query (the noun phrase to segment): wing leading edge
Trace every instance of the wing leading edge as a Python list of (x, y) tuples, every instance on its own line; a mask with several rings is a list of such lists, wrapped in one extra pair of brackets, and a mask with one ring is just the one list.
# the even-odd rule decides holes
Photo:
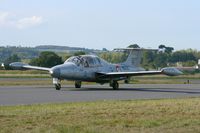
[(20, 62), (16, 62), (9, 64), (10, 67), (14, 69), (30, 69), (39, 70), (46, 71), (50, 71), (50, 68), (43, 67), (33, 66)]

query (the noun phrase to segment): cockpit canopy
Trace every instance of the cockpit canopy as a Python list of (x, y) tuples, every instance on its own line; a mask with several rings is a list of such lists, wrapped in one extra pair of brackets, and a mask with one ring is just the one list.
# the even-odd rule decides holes
[(81, 56), (73, 56), (69, 58), (64, 62), (66, 63), (67, 62), (71, 62), (77, 65), (78, 66), (88, 67), (99, 66), (101, 65), (101, 61), (99, 57), (90, 55), (83, 55)]

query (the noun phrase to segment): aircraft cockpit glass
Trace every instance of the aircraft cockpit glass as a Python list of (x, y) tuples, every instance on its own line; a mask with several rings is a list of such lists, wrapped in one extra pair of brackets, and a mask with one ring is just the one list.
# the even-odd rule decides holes
[(81, 62), (81, 58), (78, 56), (74, 56), (72, 57), (71, 57), (65, 61), (67, 62), (71, 62), (77, 65), (78, 66), (80, 66)]
[(83, 57), (86, 62), (87, 62), (89, 66), (100, 66), (101, 64), (101, 62), (99, 58), (97, 57), (90, 56), (86, 56), (84, 57)]
[(90, 66), (94, 65), (94, 61), (93, 58), (89, 57), (85, 57), (85, 59), (88, 63)]
[(96, 61), (97, 64), (100, 65), (101, 65), (101, 60), (97, 57), (95, 57)]
[(78, 66), (89, 67), (100, 66), (101, 64), (101, 62), (99, 58), (98, 57), (88, 56), (74, 56), (72, 57), (71, 57), (65, 61), (68, 62), (72, 62)]

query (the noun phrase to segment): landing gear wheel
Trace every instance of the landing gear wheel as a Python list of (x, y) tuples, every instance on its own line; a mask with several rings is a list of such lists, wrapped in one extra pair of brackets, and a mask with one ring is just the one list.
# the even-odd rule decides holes
[(61, 83), (60, 85), (61, 80), (57, 78), (53, 78), (53, 83), (55, 86), (56, 90), (60, 90), (61, 88)]
[(75, 81), (75, 88), (81, 88), (81, 81)]
[(61, 84), (55, 84), (55, 86), (56, 90), (60, 90), (61, 88)]
[(119, 89), (119, 85), (117, 81), (113, 81), (112, 86), (114, 90), (115, 90)]
[(115, 81), (114, 83), (113, 81), (113, 86), (112, 86), (114, 90), (115, 90), (119, 89), (119, 85), (117, 81)]
[(124, 80), (125, 85), (126, 84), (129, 84), (129, 80), (127, 79), (128, 80)]

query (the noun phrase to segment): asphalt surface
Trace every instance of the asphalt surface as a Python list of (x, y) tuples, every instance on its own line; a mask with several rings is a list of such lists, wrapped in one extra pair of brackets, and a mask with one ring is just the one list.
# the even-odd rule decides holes
[(200, 97), (200, 84), (176, 84), (172, 85), (166, 84), (131, 84), (127, 85), (127, 84), (120, 85), (120, 90), (114, 90), (106, 85), (100, 86), (102, 85), (84, 85), (79, 89), (75, 89), (73, 85), (65, 86), (59, 91), (55, 90), (53, 86), (0, 86), (0, 105), (14, 105), (29, 104), (48, 103), (52, 103), (75, 102), (86, 101), (109, 100), (119, 100), (142, 99), (153, 99), (170, 98), (193, 97)]

